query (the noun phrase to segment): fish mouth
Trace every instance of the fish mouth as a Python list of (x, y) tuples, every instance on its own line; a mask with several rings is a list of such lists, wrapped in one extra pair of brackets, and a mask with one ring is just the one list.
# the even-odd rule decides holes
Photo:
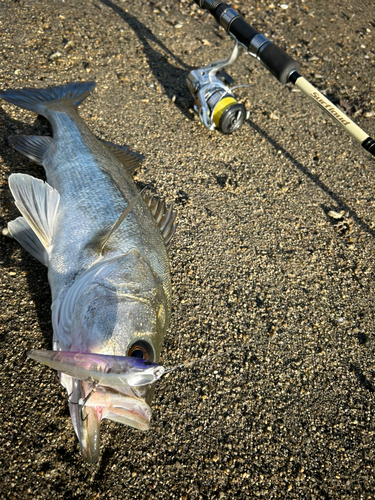
[(72, 422), (79, 441), (83, 457), (88, 463), (95, 463), (100, 457), (100, 422), (105, 418), (144, 431), (150, 429), (151, 408), (144, 400), (136, 396), (130, 387), (114, 388), (102, 386), (95, 387), (91, 382), (85, 382), (69, 377), (70, 381), (66, 380), (68, 376), (62, 374), (62, 382), (69, 392), (68, 385), (72, 388), (69, 398), (69, 406)]

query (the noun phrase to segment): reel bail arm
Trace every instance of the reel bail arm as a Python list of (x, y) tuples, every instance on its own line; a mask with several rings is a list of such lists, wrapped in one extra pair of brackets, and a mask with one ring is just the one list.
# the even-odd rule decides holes
[(312, 85), (298, 73), (299, 68), (299, 64), (281, 49), (270, 41), (247, 23), (238, 12), (225, 3), (220, 0), (194, 0), (197, 5), (209, 11), (215, 18), (220, 25), (243, 47), (253, 56), (259, 60), (282, 84), (292, 83), (302, 92), (309, 97), (338, 124), (370, 153), (375, 157), (375, 141), (371, 137), (352, 121), (349, 117), (333, 104)]

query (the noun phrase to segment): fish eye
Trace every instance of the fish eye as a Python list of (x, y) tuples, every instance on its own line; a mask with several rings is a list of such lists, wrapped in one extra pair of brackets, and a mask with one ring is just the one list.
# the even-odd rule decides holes
[(135, 357), (139, 359), (143, 359), (149, 361), (153, 361), (154, 357), (154, 355), (152, 347), (148, 342), (141, 340), (139, 340), (134, 343), (131, 346), (128, 352), (128, 356)]
[(129, 356), (135, 357), (140, 359), (144, 359), (145, 355), (145, 353), (144, 349), (139, 346), (133, 346), (129, 351)]

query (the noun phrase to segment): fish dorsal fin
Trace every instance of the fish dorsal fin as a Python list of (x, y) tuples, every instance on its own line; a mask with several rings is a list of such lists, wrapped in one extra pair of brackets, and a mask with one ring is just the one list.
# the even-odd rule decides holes
[(52, 137), (42, 136), (24, 136), (21, 135), (17, 136), (12, 136), (8, 138), (11, 145), (18, 151), (37, 163), (42, 165), (43, 161), (52, 142)]
[(58, 207), (60, 198), (58, 191), (54, 189), (48, 184), (27, 174), (18, 174), (10, 175), (8, 182), (17, 207), (29, 225), (44, 247), (48, 248), (52, 242), (54, 222)]
[(113, 143), (105, 141), (102, 141), (111, 152), (111, 153), (115, 155), (120, 162), (124, 165), (129, 173), (133, 175), (140, 165), (144, 158), (142, 155), (132, 152), (125, 146), (119, 146)]
[(23, 247), (34, 257), (47, 267), (49, 259), (47, 250), (42, 244), (24, 217), (19, 217), (16, 219), (8, 223), (9, 232), (14, 238)]
[(177, 225), (176, 220), (177, 212), (173, 210), (173, 203), (170, 204), (169, 209), (166, 205), (165, 202), (156, 196), (148, 192), (143, 193), (143, 198), (146, 204), (149, 208), (155, 220), (161, 231), (165, 241), (167, 248), (169, 248), (172, 238), (176, 230)]

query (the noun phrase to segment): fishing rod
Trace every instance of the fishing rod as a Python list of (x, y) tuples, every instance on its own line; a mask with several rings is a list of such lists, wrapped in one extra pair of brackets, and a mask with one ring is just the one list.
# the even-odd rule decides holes
[(279, 82), (283, 84), (291, 83), (303, 93), (310, 98), (366, 150), (375, 156), (375, 141), (302, 76), (298, 73), (299, 64), (285, 52), (248, 24), (238, 12), (220, 0), (194, 0), (199, 7), (207, 10), (235, 41), (235, 46), (232, 54), (228, 59), (212, 63), (207, 66), (191, 71), (187, 78), (187, 85), (194, 99), (194, 107), (204, 125), (211, 130), (217, 128), (225, 134), (231, 133), (240, 127), (248, 116), (244, 106), (236, 101), (233, 91), (236, 87), (229, 87), (234, 83), (231, 78), (223, 69), (234, 63), (244, 49), (251, 55), (260, 61)]

